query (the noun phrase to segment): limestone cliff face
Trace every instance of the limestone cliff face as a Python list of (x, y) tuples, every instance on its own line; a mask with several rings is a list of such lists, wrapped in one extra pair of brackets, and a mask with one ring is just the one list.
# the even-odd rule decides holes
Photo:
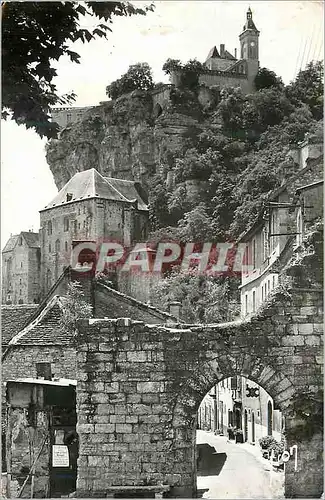
[(171, 106), (167, 106), (159, 117), (155, 117), (152, 96), (140, 91), (135, 91), (130, 94), (122, 97), (113, 102), (108, 102), (87, 111), (81, 119), (62, 130), (60, 138), (52, 141), (48, 144), (46, 157), (58, 189), (62, 188), (67, 181), (77, 172), (91, 168), (96, 168), (102, 175), (139, 181), (147, 186), (151, 175), (164, 168), (168, 154), (173, 154), (180, 150), (186, 139), (193, 131), (200, 128), (197, 119), (187, 115), (176, 113)]

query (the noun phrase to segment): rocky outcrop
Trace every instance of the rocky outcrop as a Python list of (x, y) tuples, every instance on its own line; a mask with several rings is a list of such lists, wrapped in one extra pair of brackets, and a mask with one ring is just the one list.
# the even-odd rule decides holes
[(47, 152), (46, 156), (56, 184), (59, 189), (77, 172), (95, 167), (102, 175), (139, 181), (147, 186), (151, 175), (163, 168), (168, 162), (168, 157), (180, 151), (186, 139), (196, 134), (200, 128), (197, 118), (175, 112), (172, 106), (167, 106), (158, 118), (154, 112), (152, 98), (150, 94), (140, 91), (135, 91), (130, 94), (121, 97), (115, 101), (109, 101), (86, 111), (81, 119), (62, 130), (59, 139), (51, 141), (47, 146)]

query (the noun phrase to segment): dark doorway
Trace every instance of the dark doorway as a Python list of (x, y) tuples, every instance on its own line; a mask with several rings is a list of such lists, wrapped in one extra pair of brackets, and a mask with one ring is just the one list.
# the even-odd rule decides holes
[(245, 408), (244, 415), (244, 439), (246, 443), (248, 440), (248, 416), (247, 411)]
[(273, 422), (273, 410), (271, 401), (268, 402), (267, 415), (267, 430), (268, 436), (272, 436)]
[(252, 427), (252, 443), (255, 443), (255, 416), (253, 411), (252, 414), (251, 419)]
[(241, 410), (237, 408), (235, 411), (235, 425), (237, 429), (242, 429), (242, 425)]

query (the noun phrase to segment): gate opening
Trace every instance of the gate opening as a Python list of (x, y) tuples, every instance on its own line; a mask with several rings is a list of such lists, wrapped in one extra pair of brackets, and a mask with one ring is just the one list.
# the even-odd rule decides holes
[(285, 448), (284, 431), (284, 419), (280, 410), (274, 407), (273, 399), (263, 388), (256, 383), (242, 376), (234, 376), (223, 380), (214, 386), (203, 399), (197, 412), (196, 453), (197, 487), (199, 498), (284, 498), (284, 464), (280, 459)]

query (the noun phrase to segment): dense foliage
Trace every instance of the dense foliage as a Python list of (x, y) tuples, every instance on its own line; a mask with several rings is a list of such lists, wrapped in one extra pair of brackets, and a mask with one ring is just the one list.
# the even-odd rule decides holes
[[(86, 2), (82, 4), (75, 2), (2, 2), (2, 118), (12, 117), (18, 124), (23, 124), (28, 128), (32, 128), (42, 137), (52, 138), (57, 136), (58, 130), (57, 124), (51, 122), (49, 114), (51, 106), (70, 103), (76, 97), (73, 92), (63, 96), (59, 95), (53, 80), (57, 73), (53, 65), (54, 61), (65, 55), (69, 57), (72, 62), (79, 63), (80, 55), (69, 48), (73, 42), (80, 40), (84, 43), (99, 37), (106, 37), (108, 31), (112, 31), (110, 25), (114, 16), (128, 16), (136, 14), (146, 14), (147, 10), (152, 10), (152, 6), (142, 9), (137, 8), (128, 2)], [(91, 16), (98, 20), (99, 24), (91, 31), (80, 27), (80, 23), (85, 16)]]
[[(150, 197), (151, 220), (154, 231), (151, 236), (154, 241), (167, 238), (180, 241), (211, 242), (233, 241), (254, 222), (267, 197), (296, 171), (297, 166), (288, 152), (308, 133), (311, 139), (322, 143), (323, 129), (322, 115), (323, 98), (322, 63), (311, 63), (286, 87), (274, 73), (264, 69), (259, 72), (258, 79), (260, 90), (250, 95), (244, 95), (239, 88), (215, 89), (216, 98), (213, 105), (201, 110), (200, 126), (177, 153), (165, 158), (166, 170), (173, 173), (173, 188), (167, 185), (164, 175), (159, 173), (151, 180)], [(221, 321), (231, 317), (222, 308), (223, 301), (231, 300), (238, 301), (238, 293), (234, 288), (229, 292), (219, 278), (206, 278), (175, 273), (167, 277), (155, 294), (157, 304), (172, 299), (182, 300), (183, 304), (183, 315), (195, 321)], [(180, 108), (181, 99), (194, 99), (199, 87), (194, 92), (188, 88), (177, 89), (176, 96), (172, 96), (172, 111), (182, 109), (196, 118), (200, 116), (193, 105)], [(168, 60), (163, 68), (167, 73), (182, 68), (180, 61)], [(213, 292), (218, 295), (219, 307), (214, 307)], [(196, 188), (193, 194), (191, 187), (194, 183)], [(236, 307), (230, 307), (231, 313), (236, 311)]]
[(118, 79), (106, 87), (106, 92), (109, 97), (113, 99), (117, 99), (119, 97), (132, 91), (137, 90), (147, 91), (153, 89), (154, 87), (151, 68), (147, 63), (139, 63), (130, 66), (127, 72)]
[(75, 336), (77, 333), (77, 320), (83, 319), (90, 318), (92, 314), (92, 308), (89, 304), (85, 299), (83, 291), (79, 282), (75, 281), (68, 284), (68, 290), (66, 296), (63, 300), (64, 300), (63, 307), (63, 313), (61, 317), (60, 325), (64, 331), (71, 334)]

